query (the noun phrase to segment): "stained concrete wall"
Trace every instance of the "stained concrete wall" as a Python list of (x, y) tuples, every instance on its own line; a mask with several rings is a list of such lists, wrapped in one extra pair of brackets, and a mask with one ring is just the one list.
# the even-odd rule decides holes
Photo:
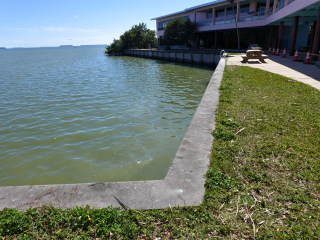
[(179, 50), (147, 50), (129, 49), (124, 51), (124, 55), (131, 56), (148, 58), (176, 62), (189, 63), (194, 64), (205, 65), (215, 67), (220, 60), (220, 51), (201, 51)]

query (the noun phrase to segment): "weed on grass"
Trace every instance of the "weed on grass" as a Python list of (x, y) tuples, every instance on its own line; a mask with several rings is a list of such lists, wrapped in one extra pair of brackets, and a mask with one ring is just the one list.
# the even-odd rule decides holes
[(59, 209), (49, 206), (45, 206), (20, 212), (12, 209), (0, 210), (0, 239), (218, 239), (319, 239), (320, 233), (320, 111), (320, 92), (312, 88), (282, 76), (252, 68), (226, 66), (220, 90), (220, 99), (216, 115), (216, 125), (215, 136), (212, 147), (212, 158), (206, 177), (204, 202), (199, 206), (167, 208), (161, 210), (137, 211), (115, 208), (95, 209), (88, 207), (68, 209)]

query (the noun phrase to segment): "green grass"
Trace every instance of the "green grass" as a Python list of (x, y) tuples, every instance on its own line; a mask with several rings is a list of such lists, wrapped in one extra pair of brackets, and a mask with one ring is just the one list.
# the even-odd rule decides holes
[(5, 209), (0, 212), (0, 239), (50, 239), (153, 239), (157, 238), (170, 239), (319, 239), (320, 233), (320, 170), (320, 92), (308, 86), (279, 75), (252, 68), (227, 66), (224, 75), (220, 89), (220, 99), (216, 117), (216, 130), (212, 133), (215, 137), (212, 150), (212, 159), (207, 174), (206, 189), (204, 201), (200, 206), (192, 207), (170, 208), (160, 210), (138, 211), (107, 208), (99, 210), (88, 207), (62, 210), (47, 206), (20, 212), (10, 209)]

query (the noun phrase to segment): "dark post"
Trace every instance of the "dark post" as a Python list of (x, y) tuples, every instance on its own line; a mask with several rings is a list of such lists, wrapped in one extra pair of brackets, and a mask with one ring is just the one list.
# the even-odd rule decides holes
[(254, 32), (253, 34), (253, 29), (250, 29), (250, 36), (249, 34), (250, 43), (248, 44), (254, 44), (253, 40)]
[(218, 36), (218, 32), (216, 29), (215, 34), (215, 41), (214, 48), (217, 49), (217, 41), (218, 38), (217, 34)]
[[(317, 22), (315, 33), (315, 35), (313, 43), (312, 53), (315, 54), (319, 55), (320, 43), (320, 6), (319, 8)], [(312, 61), (316, 61), (318, 60), (318, 56), (316, 56), (312, 55), (311, 58)]]
[(279, 48), (281, 51), (281, 43), (283, 30), (284, 22), (282, 22), (284, 21), (280, 22), (279, 31), (278, 37), (277, 48)]
[(226, 40), (225, 38), (226, 43), (226, 47), (224, 48), (228, 49), (229, 45), (229, 32), (227, 29), (226, 34)]
[(274, 30), (274, 26), (270, 26), (269, 39), (269, 47), (273, 48), (275, 46), (271, 45), (274, 44), (272, 42)]
[(317, 22), (315, 21), (314, 20), (313, 25), (311, 29), (310, 42), (309, 46), (310, 45), (312, 49), (314, 39), (316, 26)]
[(241, 35), (241, 28), (238, 29), (239, 39), (239, 50), (241, 47), (241, 41), (240, 43)]
[(196, 48), (199, 48), (200, 42), (199, 33), (196, 33)]
[(292, 31), (291, 40), (289, 56), (294, 56), (296, 41), (298, 26), (299, 20), (299, 16), (295, 16), (294, 19)]

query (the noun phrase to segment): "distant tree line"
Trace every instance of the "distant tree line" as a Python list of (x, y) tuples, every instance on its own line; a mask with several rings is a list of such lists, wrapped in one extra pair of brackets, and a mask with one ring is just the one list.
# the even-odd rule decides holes
[(134, 25), (131, 29), (125, 32), (120, 37), (120, 39), (114, 39), (112, 43), (106, 47), (106, 51), (104, 51), (108, 54), (120, 54), (122, 53), (124, 49), (146, 49), (150, 47), (154, 48), (158, 48), (158, 43), (156, 35), (156, 31), (148, 29), (145, 23), (139, 23), (138, 25)]
[[(106, 47), (106, 53), (113, 55), (122, 54), (125, 49), (146, 49), (150, 47), (154, 48), (158, 48), (158, 42), (155, 31), (148, 29), (145, 23), (139, 23), (138, 25), (134, 25), (131, 29), (123, 33), (120, 37), (120, 39), (114, 39), (110, 45)], [(167, 45), (190, 45), (191, 42), (195, 42), (196, 40), (197, 25), (189, 19), (184, 19), (183, 17), (179, 17), (169, 22), (164, 30), (164, 38)]]

